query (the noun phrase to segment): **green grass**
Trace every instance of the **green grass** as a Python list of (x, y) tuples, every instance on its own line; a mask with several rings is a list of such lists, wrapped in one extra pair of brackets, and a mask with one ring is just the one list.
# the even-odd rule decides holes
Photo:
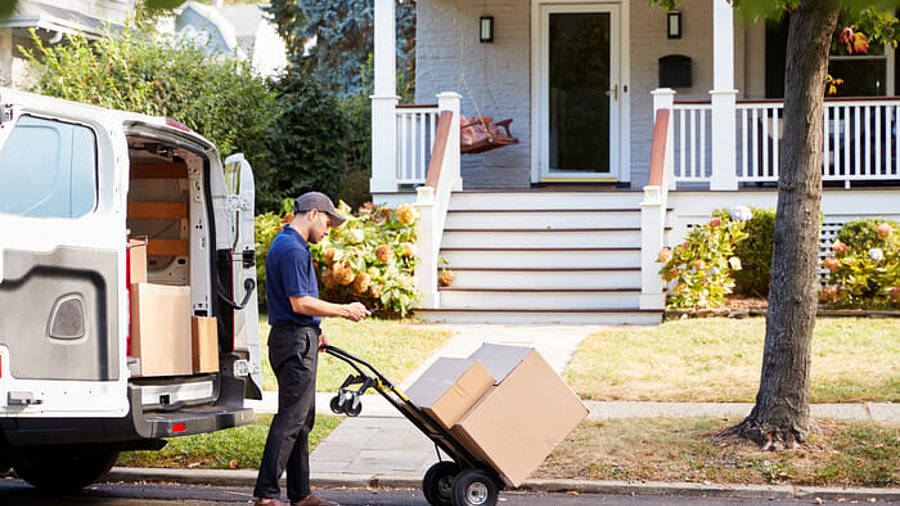
[[(117, 466), (138, 467), (187, 468), (206, 468), (217, 469), (240, 468), (259, 468), (272, 415), (258, 415), (254, 424), (209, 433), (168, 439), (168, 444), (161, 451), (131, 451), (122, 453), (117, 462)], [(311, 451), (339, 424), (343, 417), (324, 415), (318, 415), (309, 440)]]
[[(742, 319), (710, 318), (667, 322), (656, 327), (630, 328), (612, 328), (592, 335), (584, 340), (565, 373), (565, 379), (584, 400), (634, 400), (704, 402), (753, 402), (758, 389), (766, 321), (762, 318)], [(900, 319), (829, 318), (817, 320), (812, 342), (811, 385), (811, 401), (815, 403), (872, 401), (900, 403)]]
[[(393, 382), (399, 383), (404, 380), (451, 338), (452, 333), (445, 330), (437, 330), (427, 325), (408, 320), (381, 320), (372, 318), (356, 323), (340, 318), (324, 319), (323, 330), (332, 345), (339, 347), (370, 363)], [(356, 373), (343, 362), (328, 355), (320, 354), (317, 378), (317, 390), (321, 392), (336, 392), (349, 373)], [(266, 322), (266, 316), (262, 315), (259, 322), (263, 373), (263, 386), (265, 390), (277, 390), (277, 382), (268, 360), (267, 341), (270, 327)]]
[(865, 422), (846, 423), (820, 419), (806, 446), (799, 449), (777, 452), (759, 450), (755, 445), (735, 442), (713, 442), (711, 436), (739, 422), (740, 418), (698, 418), (617, 419), (599, 422), (584, 422), (555, 450), (533, 477), (591, 480), (619, 480), (685, 482), (709, 482), (733, 484), (780, 484), (830, 486), (890, 487), (900, 485), (900, 425)]

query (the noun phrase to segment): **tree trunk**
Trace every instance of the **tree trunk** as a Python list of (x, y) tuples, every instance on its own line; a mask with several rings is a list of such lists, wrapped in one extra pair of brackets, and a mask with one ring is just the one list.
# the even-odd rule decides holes
[(830, 44), (839, 13), (837, 0), (803, 0), (798, 8), (791, 12), (788, 40), (785, 79), (784, 124), (770, 290), (761, 381), (754, 408), (741, 424), (723, 433), (750, 439), (765, 448), (792, 447), (805, 441), (810, 431), (809, 398), (811, 339), (815, 321), (817, 294), (823, 128), (823, 102)]

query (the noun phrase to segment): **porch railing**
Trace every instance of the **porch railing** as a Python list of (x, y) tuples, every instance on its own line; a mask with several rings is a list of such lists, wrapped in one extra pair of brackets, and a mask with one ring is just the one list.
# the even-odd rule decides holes
[(396, 139), (397, 183), (403, 185), (424, 185), (434, 144), (439, 113), (438, 106), (434, 105), (398, 105), (395, 112), (396, 120)]
[[(848, 188), (855, 181), (900, 180), (900, 166), (896, 155), (900, 148), (898, 125), (900, 118), (900, 100), (855, 98), (849, 99), (826, 99), (823, 114), (823, 148), (822, 172), (824, 181), (843, 181)], [(738, 101), (735, 112), (736, 144), (735, 170), (737, 183), (777, 182), (783, 132), (783, 104), (781, 100)], [(712, 178), (713, 171), (723, 169), (711, 166), (711, 103), (677, 102), (672, 106), (673, 114), (671, 124), (674, 129), (674, 156), (672, 169), (675, 180), (680, 183), (708, 183)]]

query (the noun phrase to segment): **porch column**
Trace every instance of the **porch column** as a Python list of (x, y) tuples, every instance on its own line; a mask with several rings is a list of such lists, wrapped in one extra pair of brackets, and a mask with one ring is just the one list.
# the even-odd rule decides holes
[(452, 171), (445, 175), (451, 182), (450, 191), (462, 191), (462, 180), (460, 170), (460, 125), (461, 95), (455, 92), (445, 91), (437, 95), (439, 111), (449, 110), (453, 112), (452, 125), (448, 139), (448, 149), (445, 155), (442, 171)]
[(398, 188), (396, 173), (396, 130), (395, 109), (399, 99), (396, 93), (396, 73), (395, 0), (374, 0), (374, 94), (370, 97), (372, 101), (372, 174), (370, 181), (370, 192), (375, 193), (385, 193), (396, 192)]
[(736, 129), (735, 110), (737, 91), (734, 87), (734, 20), (733, 9), (728, 0), (713, 0), (713, 53), (714, 89), (710, 91), (712, 111), (711, 126), (712, 171), (710, 185), (710, 190), (737, 190), (736, 165)]

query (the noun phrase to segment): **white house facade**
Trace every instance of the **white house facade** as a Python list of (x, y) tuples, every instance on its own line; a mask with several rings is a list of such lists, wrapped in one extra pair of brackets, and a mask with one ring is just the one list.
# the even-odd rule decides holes
[[(774, 208), (781, 132), (785, 23), (743, 21), (726, 0), (684, 0), (678, 12), (667, 12), (644, 1), (528, 0), (420, 0), (417, 4), (416, 100), (422, 105), (398, 104), (394, 87), (394, 0), (375, 0), (375, 92), (373, 96), (373, 174), (370, 186), (377, 201), (416, 201), (423, 212), (419, 281), (425, 295), (419, 313), (429, 318), (465, 321), (579, 321), (636, 323), (658, 321), (664, 298), (654, 259), (661, 246), (678, 243), (690, 225), (706, 221), (712, 209), (742, 204)], [(900, 103), (894, 99), (895, 68), (892, 48), (874, 48), (865, 55), (846, 55), (837, 46), (832, 58), (832, 72), (846, 80), (841, 97), (827, 100), (823, 120), (824, 248), (842, 222), (865, 216), (900, 217), (897, 199)], [(520, 142), (474, 155), (459, 155), (459, 118), (512, 118), (511, 132)], [(433, 275), (439, 255), (458, 273), (452, 287), (439, 289)], [(452, 125), (443, 137), (436, 118), (449, 110)]]

